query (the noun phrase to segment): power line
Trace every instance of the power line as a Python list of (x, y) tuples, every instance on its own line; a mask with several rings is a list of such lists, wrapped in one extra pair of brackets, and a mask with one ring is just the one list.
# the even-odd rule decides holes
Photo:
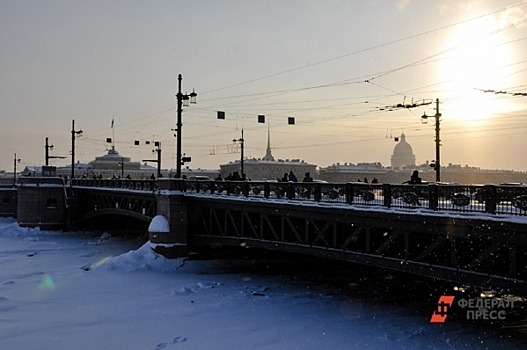
[[(278, 76), (289, 73), (313, 67), (319, 65), (355, 55), (405, 41), (446, 29), (481, 19), (482, 18), (489, 16), (514, 8), (522, 6), (527, 4), (527, 1), (523, 1), (513, 5), (488, 13), (451, 24), (440, 27), (402, 38), (383, 43), (341, 55), (318, 61), (314, 63), (300, 66), (252, 79), (246, 81), (233, 84), (223, 87), (203, 92), (202, 94), (212, 93), (244, 85)], [(522, 22), (526, 21), (527, 19), (523, 19)]]
[(486, 93), (492, 93), (496, 95), (503, 95), (520, 96), (527, 97), (527, 92), (510, 92), (502, 90), (486, 89), (481, 89), (477, 88), (475, 89)]

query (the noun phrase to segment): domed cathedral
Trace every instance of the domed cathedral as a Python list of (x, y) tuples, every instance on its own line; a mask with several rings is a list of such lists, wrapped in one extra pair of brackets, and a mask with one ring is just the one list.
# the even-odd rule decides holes
[(404, 168), (415, 167), (415, 155), (413, 154), (413, 150), (410, 144), (406, 142), (405, 135), (406, 134), (402, 133), (399, 141), (395, 147), (393, 153), (391, 157), (391, 165), (392, 169), (399, 169)]

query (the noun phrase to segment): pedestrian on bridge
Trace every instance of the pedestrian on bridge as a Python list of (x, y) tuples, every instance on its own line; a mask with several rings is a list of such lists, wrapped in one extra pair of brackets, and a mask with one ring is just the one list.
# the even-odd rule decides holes
[(313, 178), (310, 176), (310, 172), (306, 172), (305, 175), (304, 180), (303, 178), (303, 182), (313, 182)]
[(422, 182), (421, 178), (419, 176), (418, 170), (414, 170), (409, 181), (405, 182), (411, 184), (421, 184)]
[(288, 180), (292, 182), (298, 182), (298, 180), (296, 176), (294, 174), (292, 170), (289, 173)]

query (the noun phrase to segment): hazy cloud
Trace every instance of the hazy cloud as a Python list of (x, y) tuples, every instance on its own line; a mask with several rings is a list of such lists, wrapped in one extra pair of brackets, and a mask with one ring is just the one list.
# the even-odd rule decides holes
[(399, 12), (404, 12), (406, 8), (410, 6), (413, 1), (414, 0), (398, 0), (396, 4), (396, 7)]
[(516, 27), (524, 27), (527, 21), (525, 12), (523, 8), (517, 7), (511, 7), (501, 14), (500, 18), (500, 22), (504, 24), (513, 25)]

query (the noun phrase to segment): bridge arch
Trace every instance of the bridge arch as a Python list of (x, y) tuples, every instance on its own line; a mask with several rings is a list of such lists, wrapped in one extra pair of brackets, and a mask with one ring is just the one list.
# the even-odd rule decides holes
[(139, 213), (123, 209), (111, 208), (106, 209), (101, 209), (88, 212), (78, 218), (80, 224), (85, 228), (91, 230), (103, 230), (118, 236), (129, 236), (133, 237), (146, 236), (148, 233), (148, 226), (152, 218), (146, 215)]

